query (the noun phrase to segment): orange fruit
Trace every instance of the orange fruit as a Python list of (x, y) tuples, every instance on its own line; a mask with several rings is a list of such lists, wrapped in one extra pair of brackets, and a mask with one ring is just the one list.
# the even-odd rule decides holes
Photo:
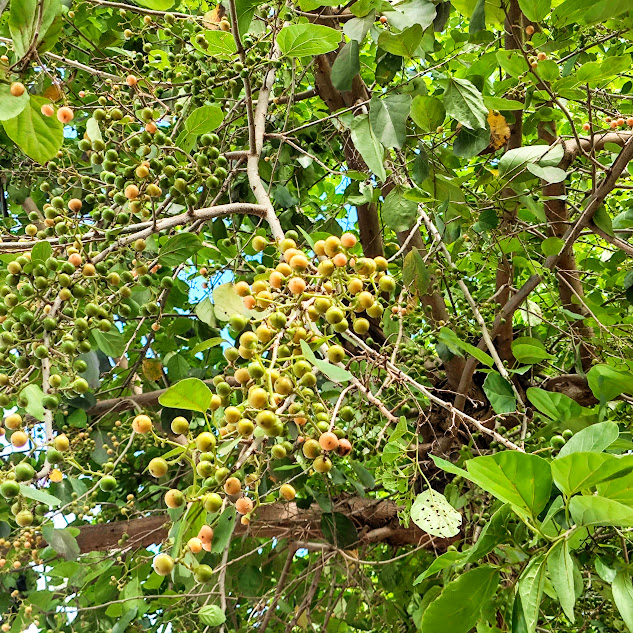
[(238, 499), (235, 505), (237, 512), (243, 515), (249, 514), (253, 509), (253, 503), (251, 499), (247, 497), (243, 497)]
[(152, 422), (148, 415), (141, 414), (136, 416), (133, 421), (132, 426), (135, 432), (141, 434), (145, 434), (149, 432), (152, 428)]
[(22, 96), (26, 90), (26, 89), (23, 83), (19, 82), (13, 82), (10, 87), (10, 92), (12, 96), (18, 97)]
[(319, 443), (322, 449), (329, 451), (337, 449), (339, 445), (339, 440), (337, 436), (332, 432), (327, 431), (323, 433), (319, 438)]
[(73, 110), (66, 106), (62, 106), (57, 112), (57, 117), (59, 121), (65, 124), (69, 123), (73, 120), (74, 116)]

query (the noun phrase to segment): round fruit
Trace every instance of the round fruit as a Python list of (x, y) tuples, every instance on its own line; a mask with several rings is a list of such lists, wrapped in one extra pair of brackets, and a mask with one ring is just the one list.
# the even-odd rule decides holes
[(334, 450), (338, 448), (339, 444), (339, 440), (337, 436), (332, 432), (324, 432), (319, 438), (319, 443), (322, 449), (328, 451)]
[(41, 114), (47, 117), (50, 117), (54, 115), (54, 109), (52, 105), (48, 103), (46, 103), (41, 106)]
[(105, 492), (110, 492), (116, 489), (117, 485), (117, 481), (112, 475), (106, 475), (100, 479), (99, 484), (100, 489)]
[(173, 433), (178, 434), (186, 434), (189, 430), (189, 423), (186, 418), (182, 416), (178, 416), (172, 420), (171, 425), (171, 429)]
[(65, 452), (69, 449), (70, 443), (68, 437), (65, 435), (58, 435), (54, 440), (53, 444), (56, 449), (61, 452)]
[(196, 438), (196, 446), (200, 451), (204, 452), (208, 451), (216, 446), (217, 441), (215, 435), (210, 432), (206, 431), (199, 434)]
[(345, 456), (350, 454), (352, 450), (352, 446), (348, 439), (342, 437), (339, 441), (339, 445), (337, 449), (338, 456)]
[(148, 470), (153, 477), (158, 478), (165, 476), (168, 471), (168, 463), (164, 458), (160, 457), (156, 457), (150, 461), (148, 466)]
[(200, 552), (203, 548), (203, 544), (201, 540), (197, 537), (193, 537), (188, 540), (187, 546), (190, 552), (195, 554)]
[(239, 479), (235, 477), (229, 477), (224, 483), (224, 490), (227, 494), (232, 495), (238, 494), (241, 490), (241, 483)]
[(22, 422), (22, 418), (19, 414), (15, 413), (10, 415), (5, 419), (4, 423), (7, 429), (12, 430), (16, 430), (21, 426)]
[(313, 461), (313, 466), (315, 471), (321, 473), (326, 473), (330, 471), (333, 466), (332, 461), (328, 457), (324, 456), (319, 456)]
[(74, 119), (74, 114), (71, 108), (65, 106), (60, 108), (57, 112), (57, 117), (60, 122), (64, 124), (67, 124)]
[(152, 422), (148, 415), (141, 414), (136, 416), (133, 421), (132, 426), (134, 431), (140, 434), (145, 434), (149, 432), (152, 428)]
[(251, 499), (247, 497), (242, 497), (237, 500), (235, 505), (237, 512), (243, 515), (249, 514), (253, 509), (253, 503)]
[(19, 485), (16, 481), (8, 480), (0, 484), (0, 495), (6, 499), (14, 498), (20, 493), (20, 489)]
[(29, 463), (23, 462), (16, 466), (15, 471), (16, 481), (21, 482), (27, 482), (32, 480), (35, 476), (35, 469)]
[(166, 554), (158, 554), (154, 559), (153, 564), (153, 568), (156, 573), (161, 576), (166, 576), (171, 573), (173, 569), (175, 564), (174, 559), (170, 556)]
[(223, 484), (226, 479), (230, 476), (230, 471), (229, 469), (225, 467), (221, 467), (216, 470), (215, 477), (217, 483), (219, 484)]
[(22, 431), (15, 431), (11, 436), (11, 444), (16, 448), (21, 448), (27, 444), (28, 440), (28, 436)]
[(288, 484), (283, 484), (280, 488), (280, 496), (287, 500), (291, 501), (295, 498), (296, 494), (296, 490), (292, 485)]
[(17, 524), (21, 527), (26, 527), (32, 525), (34, 518), (33, 514), (28, 510), (22, 510), (16, 515), (15, 519)]
[(341, 362), (345, 357), (345, 351), (343, 347), (339, 345), (333, 345), (328, 348), (327, 352), (328, 360), (332, 363), (336, 364)]
[(211, 513), (217, 512), (222, 506), (222, 499), (219, 494), (215, 493), (209, 493), (204, 497), (203, 502), (204, 509), (208, 512)]
[(263, 409), (268, 403), (268, 393), (264, 389), (260, 387), (255, 388), (251, 389), (248, 395), (248, 402), (251, 407), (255, 409)]
[(23, 83), (19, 82), (13, 82), (10, 87), (10, 91), (11, 95), (15, 97), (19, 97), (23, 95), (26, 90), (26, 89)]
[(185, 503), (185, 499), (184, 495), (180, 490), (176, 489), (171, 489), (166, 492), (164, 497), (165, 503), (169, 508), (174, 509), (180, 507)]
[(213, 577), (213, 571), (210, 566), (205, 564), (200, 564), (194, 571), (194, 577), (197, 583), (206, 583), (211, 581)]
[(308, 439), (303, 445), (302, 450), (305, 457), (309, 459), (314, 459), (321, 454), (321, 448), (319, 442), (313, 439)]

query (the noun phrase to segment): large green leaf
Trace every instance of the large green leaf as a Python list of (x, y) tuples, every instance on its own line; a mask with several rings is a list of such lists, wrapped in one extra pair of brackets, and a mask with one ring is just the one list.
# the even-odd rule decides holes
[(417, 495), (417, 496), (411, 508), (411, 519), (416, 525), (429, 534), (445, 538), (449, 538), (459, 533), (462, 520), (461, 514), (453, 508), (444, 495), (430, 488)]
[(527, 631), (529, 633), (533, 633), (537, 624), (542, 594), (545, 583), (546, 560), (544, 554), (532, 558), (524, 570), (519, 579), (517, 591), (520, 598)]
[(277, 42), (283, 54), (290, 57), (299, 57), (314, 56), (327, 53), (336, 49), (341, 40), (341, 33), (335, 29), (317, 24), (296, 24), (283, 27), (278, 35)]
[(441, 327), (438, 339), (448, 347), (452, 353), (460, 355), (462, 350), (466, 352), (490, 368), (495, 363), (491, 356), (482, 350), (476, 347), (471, 344), (461, 340), (452, 330), (446, 327)]
[(218, 30), (205, 30), (203, 34), (206, 41), (206, 46), (202, 47), (196, 42), (197, 34), (192, 36), (191, 40), (194, 47), (208, 55), (216, 57), (230, 57), (237, 52), (237, 48), (234, 37), (231, 33)]
[(204, 105), (192, 111), (185, 121), (185, 127), (188, 133), (196, 136), (211, 132), (217, 128), (222, 123), (224, 116), (221, 108), (216, 105)]
[(403, 282), (409, 288), (410, 292), (416, 290), (419, 297), (423, 296), (427, 291), (430, 284), (430, 275), (423, 258), (419, 251), (416, 247), (412, 247), (405, 257), (403, 262), (402, 275)]
[(36, 501), (47, 506), (54, 507), (58, 507), (61, 503), (59, 499), (51, 494), (40, 489), (35, 488), (27, 484), (22, 483), (20, 485), (20, 494), (25, 497)]
[(574, 587), (574, 563), (569, 552), (569, 545), (568, 540), (564, 539), (558, 542), (552, 547), (547, 556), (547, 567), (549, 576), (563, 610), (568, 619), (573, 623), (574, 621), (574, 606), (576, 598)]
[(621, 571), (616, 574), (612, 584), (612, 589), (613, 599), (617, 608), (629, 631), (633, 631), (633, 586), (629, 571)]
[(591, 488), (599, 483), (626, 475), (633, 470), (633, 460), (625, 458), (620, 458), (610, 454), (594, 452), (574, 452), (566, 456), (555, 460), (551, 464), (551, 470), (554, 481), (559, 488), (569, 496), (577, 492)]
[(512, 343), (511, 348), (516, 360), (522, 363), (533, 364), (541, 362), (542, 360), (554, 358), (554, 356), (547, 352), (542, 342), (537, 339), (530, 337), (517, 337)]
[(435, 559), (432, 564), (414, 580), (413, 585), (417, 585), (428, 577), (461, 561), (464, 557), (464, 553), (456, 551), (448, 551)]
[(379, 48), (392, 54), (407, 58), (413, 58), (420, 43), (423, 35), (423, 29), (419, 24), (415, 24), (399, 33), (393, 33), (386, 30), (381, 33), (378, 39), (378, 44)]
[(381, 98), (377, 96), (372, 97), (370, 104), (370, 125), (378, 140), (387, 148), (401, 148), (406, 140), (406, 123), (411, 106), (411, 96), (404, 94), (392, 94)]
[(235, 291), (233, 283), (226, 283), (215, 287), (213, 291), (214, 316), (221, 321), (228, 321), (230, 317), (236, 314), (240, 314), (246, 317), (250, 316), (252, 312), (246, 308), (242, 299)]
[(422, 630), (426, 633), (465, 633), (475, 626), (482, 610), (495, 591), (499, 580), (499, 573), (495, 568), (488, 566), (481, 566), (468, 571), (446, 585), (439, 597), (434, 600), (427, 608), (422, 619)]
[(519, 5), (523, 13), (528, 20), (538, 23), (542, 21), (547, 16), (551, 9), (551, 0), (519, 0)]
[(171, 237), (159, 251), (158, 259), (161, 264), (168, 266), (176, 266), (182, 263), (191, 257), (201, 248), (202, 244), (198, 236), (192, 233), (180, 233)]
[(382, 146), (373, 133), (370, 124), (369, 115), (364, 114), (354, 117), (351, 124), (351, 135), (353, 143), (370, 170), (383, 182), (386, 178), (386, 173), (383, 162), (384, 158), (384, 151)]
[(52, 526), (48, 525), (43, 527), (42, 534), (47, 543), (59, 554), (67, 560), (73, 560), (77, 559), (80, 553), (80, 549), (76, 539), (68, 528), (57, 529)]
[(42, 404), (42, 400), (44, 396), (42, 389), (37, 383), (32, 383), (26, 385), (20, 392), (20, 397), (26, 401), (25, 409), (28, 414), (40, 421), (44, 421), (44, 408)]
[(224, 611), (217, 605), (206, 605), (201, 607), (197, 613), (199, 621), (206, 626), (216, 627), (221, 625), (227, 620)]
[(484, 382), (483, 387), (485, 393), (493, 409), (497, 414), (510, 413), (516, 411), (516, 399), (511, 384), (497, 372), (493, 371), (488, 374)]
[(599, 496), (614, 500), (627, 506), (633, 506), (633, 475), (626, 475), (626, 476), (614, 479), (598, 484), (597, 490)]
[(418, 213), (418, 205), (415, 201), (405, 198), (406, 188), (401, 186), (395, 186), (386, 197), (382, 206), (382, 220), (389, 228), (395, 232), (403, 232), (409, 230), (415, 223)]
[(170, 387), (160, 396), (158, 400), (161, 405), (166, 407), (183, 409), (201, 412), (206, 412), (209, 408), (211, 401), (212, 393), (207, 385), (197, 378), (188, 378), (178, 382)]
[(175, 0), (134, 0), (137, 5), (145, 7), (154, 10), (165, 11), (173, 6)]
[(509, 179), (515, 177), (527, 168), (527, 163), (532, 163), (537, 164), (542, 167), (553, 166), (557, 166), (563, 157), (564, 151), (563, 147), (559, 144), (552, 147), (545, 145), (537, 145), (522, 147), (510, 150), (505, 153), (500, 160), (498, 166), (500, 178)]
[(354, 524), (350, 518), (344, 514), (339, 512), (328, 512), (322, 514), (320, 525), (321, 531), (326, 541), (335, 546), (341, 549), (347, 549), (354, 544), (358, 542), (358, 533)]
[(541, 512), (547, 503), (550, 497), (552, 483), (552, 477), (549, 463), (536, 455), (528, 454), (517, 451), (503, 451), (494, 455), (477, 457), (466, 462), (466, 467), (471, 480), (485, 490), (489, 492), (499, 499), (535, 516)]
[(624, 527), (633, 527), (633, 508), (608, 498), (597, 496), (579, 496), (577, 495), (572, 497), (569, 506), (572, 517), (576, 524), (581, 525), (598, 525)]
[(27, 89), (20, 97), (16, 97), (11, 94), (9, 84), (0, 84), (0, 121), (5, 121), (17, 117), (28, 105), (30, 96)]
[(574, 452), (586, 452), (588, 451), (600, 453), (613, 443), (618, 438), (619, 432), (618, 425), (610, 421), (594, 424), (580, 431), (570, 438), (560, 451), (557, 457), (559, 459)]
[(2, 123), (6, 133), (18, 146), (24, 153), (38, 163), (43, 164), (54, 158), (61, 147), (63, 142), (63, 126), (56, 117), (45, 117), (40, 110), (41, 106), (49, 101), (32, 95), (28, 104), (21, 113), (12, 119), (4, 120)]
[(427, 95), (417, 95), (413, 100), (411, 107), (411, 117), (416, 124), (420, 127), (423, 132), (433, 132), (444, 123), (446, 112), (442, 101), (436, 97)]
[(540, 388), (532, 387), (527, 389), (526, 395), (532, 404), (542, 413), (554, 420), (559, 420), (563, 421), (575, 418), (580, 418), (583, 414), (583, 408), (575, 401), (565, 394), (547, 391)]
[(356, 40), (352, 39), (340, 50), (331, 69), (331, 81), (335, 88), (342, 91), (347, 91), (352, 89), (352, 83), (355, 76), (360, 72), (359, 45)]
[(594, 395), (597, 398), (602, 402), (607, 402), (614, 399), (623, 393), (629, 394), (633, 394), (633, 375), (630, 371), (624, 370), (619, 370), (607, 364), (599, 364), (592, 367), (587, 374), (588, 384)]
[(55, 19), (61, 12), (61, 0), (24, 0), (14, 0), (11, 4), (8, 24), (15, 51), (20, 59), (29, 51), (37, 32), (37, 47), (41, 43)]
[(423, 29), (427, 29), (433, 22), (436, 16), (437, 12), (435, 3), (430, 0), (410, 0), (394, 6), (393, 10), (383, 12), (388, 19), (390, 25), (396, 29), (402, 31), (414, 24), (418, 24)]
[(469, 129), (479, 129), (487, 127), (488, 110), (483, 101), (482, 94), (469, 80), (453, 77), (448, 80), (448, 86), (443, 96), (443, 102), (447, 114)]

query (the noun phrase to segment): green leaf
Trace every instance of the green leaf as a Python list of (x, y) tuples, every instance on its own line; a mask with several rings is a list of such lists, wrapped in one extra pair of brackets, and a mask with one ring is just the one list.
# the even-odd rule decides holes
[(549, 500), (552, 486), (552, 477), (549, 463), (536, 455), (523, 453), (518, 451), (502, 451), (494, 455), (477, 457), (466, 462), (469, 479), (499, 499), (536, 517), (541, 512)]
[(483, 101), (483, 97), (477, 88), (469, 80), (453, 77), (448, 80), (448, 86), (443, 96), (443, 102), (447, 114), (469, 129), (477, 129), (486, 128), (487, 122), (488, 110)]
[(422, 619), (422, 630), (426, 633), (465, 633), (475, 626), (479, 618), (482, 609), (493, 595), (498, 584), (499, 575), (496, 569), (490, 566), (481, 566), (465, 573), (446, 585), (439, 597), (434, 600), (427, 608)]
[(5, 121), (17, 117), (28, 105), (30, 97), (28, 90), (27, 90), (19, 97), (13, 96), (10, 91), (10, 84), (0, 84), (0, 121)]
[(552, 461), (551, 470), (554, 481), (561, 491), (570, 496), (582, 490), (586, 490), (601, 482), (623, 476), (633, 470), (633, 463), (630, 459), (620, 458), (610, 454), (594, 452), (575, 452)]
[(52, 249), (51, 244), (47, 241), (41, 241), (36, 243), (33, 247), (31, 251), (31, 261), (35, 263), (43, 263), (50, 257), (52, 253)]
[(557, 167), (542, 167), (538, 164), (528, 163), (526, 166), (527, 170), (535, 176), (547, 183), (559, 183), (564, 181), (569, 173)]
[(251, 313), (245, 306), (243, 300), (235, 291), (232, 283), (227, 283), (215, 287), (213, 291), (214, 312), (217, 319), (221, 321), (228, 321), (231, 316), (238, 314), (242, 315), (246, 317), (250, 317)]
[(325, 513), (321, 516), (320, 528), (326, 541), (341, 549), (347, 549), (354, 544), (358, 542), (358, 534), (354, 523), (344, 514), (337, 512)]
[(392, 11), (383, 11), (383, 13), (388, 19), (389, 26), (402, 31), (414, 24), (420, 25), (422, 29), (426, 29), (432, 25), (437, 13), (435, 4), (430, 0), (413, 0), (397, 4)]
[(47, 506), (54, 507), (58, 507), (62, 502), (56, 497), (42, 490), (33, 487), (27, 484), (22, 483), (19, 484), (20, 490), (20, 494), (25, 497), (32, 499)]
[(574, 623), (574, 606), (576, 597), (574, 587), (574, 563), (569, 552), (569, 542), (565, 539), (553, 545), (547, 556), (547, 567), (549, 576), (559, 601), (564, 612), (570, 622)]
[(413, 162), (411, 169), (411, 177), (415, 184), (419, 186), (429, 177), (430, 171), (429, 159), (423, 143), (420, 142), (418, 146), (419, 150)]
[(598, 495), (618, 502), (627, 506), (633, 506), (633, 476), (628, 475), (623, 477), (610, 480), (610, 481), (598, 484), (597, 489)]
[(448, 551), (435, 559), (432, 564), (413, 581), (414, 586), (420, 583), (428, 577), (433, 575), (449, 567), (462, 560), (465, 556), (463, 552), (453, 551)]
[(232, 33), (219, 30), (204, 30), (203, 34), (207, 43), (207, 47), (200, 47), (196, 42), (197, 35), (192, 36), (191, 40), (194, 47), (199, 50), (208, 55), (216, 57), (231, 57), (238, 51)]
[(581, 417), (583, 414), (583, 408), (576, 402), (567, 395), (560, 393), (547, 391), (540, 388), (531, 387), (527, 389), (526, 395), (532, 404), (542, 413), (556, 421), (563, 421)]
[(359, 46), (357, 40), (351, 39), (340, 51), (337, 56), (331, 69), (331, 81), (335, 88), (342, 91), (348, 91), (352, 89), (352, 83), (354, 78), (360, 71)]
[(467, 471), (438, 456), (434, 455), (430, 455), (435, 465), (446, 472), (463, 477), (467, 479), (470, 479)]
[(508, 530), (505, 526), (508, 518), (511, 513), (511, 505), (505, 504), (494, 513), (481, 532), (475, 544), (466, 551), (466, 556), (463, 561), (464, 565), (478, 561), (484, 556), (492, 551), (500, 543), (507, 542), (508, 535)]
[(44, 395), (40, 386), (34, 383), (29, 384), (20, 391), (20, 397), (26, 400), (27, 402), (25, 409), (28, 414), (40, 421), (44, 421), (44, 409), (42, 402)]
[(546, 563), (544, 555), (541, 554), (531, 559), (519, 579), (517, 592), (520, 597), (528, 633), (533, 633), (538, 621), (539, 611), (545, 580), (545, 575)]
[(253, 21), (255, 11), (260, 4), (258, 0), (236, 0), (236, 7), (238, 22), (238, 30), (241, 37), (248, 32)]
[(512, 111), (524, 109), (525, 105), (524, 102), (507, 99), (500, 97), (488, 96), (484, 96), (484, 103), (489, 110)]
[(371, 99), (369, 116), (371, 128), (382, 145), (388, 148), (401, 148), (406, 140), (406, 123), (411, 106), (412, 99), (410, 95), (402, 94), (392, 94), (381, 98), (376, 95)]
[(199, 320), (203, 322), (212, 327), (215, 327), (217, 324), (214, 311), (214, 305), (209, 298), (210, 297), (206, 297), (197, 304), (194, 311)]
[(459, 158), (468, 159), (477, 155), (489, 146), (490, 142), (490, 132), (488, 128), (483, 128), (475, 130), (471, 130), (463, 126), (456, 135), (453, 145), (453, 153)]
[(383, 221), (389, 228), (395, 232), (403, 232), (412, 228), (416, 221), (418, 214), (418, 205), (415, 201), (405, 198), (404, 195), (408, 190), (405, 186), (395, 186), (386, 197), (382, 206), (381, 216)]
[(543, 240), (541, 244), (541, 249), (544, 255), (549, 256), (558, 254), (561, 250), (564, 245), (564, 241), (560, 238), (556, 237), (550, 237)]
[(191, 354), (196, 354), (202, 351), (221, 345), (225, 340), (221, 337), (215, 337), (206, 340), (199, 343), (191, 350)]
[(300, 343), (302, 351), (305, 357), (327, 377), (332, 381), (338, 383), (343, 383), (353, 380), (353, 375), (345, 369), (341, 367), (332, 364), (327, 361), (316, 358), (306, 341), (302, 339)]
[(423, 132), (434, 132), (439, 126), (443, 124), (446, 117), (446, 111), (442, 102), (436, 97), (432, 97), (428, 95), (417, 95), (411, 105), (411, 117)]
[(370, 126), (369, 115), (364, 114), (354, 117), (351, 124), (351, 133), (352, 141), (370, 170), (375, 174), (380, 181), (386, 180), (386, 174), (383, 162), (384, 158), (384, 151), (382, 146), (373, 133)]
[(40, 2), (36, 0), (20, 0), (11, 2), (8, 24), (9, 32), (13, 41), (13, 47), (19, 59), (23, 58), (29, 50), (37, 33), (37, 39), (36, 48), (41, 43), (56, 17), (61, 14), (61, 0), (44, 0)]
[(616, 369), (610, 365), (604, 364), (594, 365), (587, 373), (587, 378), (589, 386), (595, 397), (602, 402), (607, 402), (615, 399), (623, 393), (629, 394), (633, 394), (633, 374), (629, 371)]
[(313, 24), (296, 24), (283, 27), (277, 36), (277, 44), (284, 55), (291, 57), (297, 57), (314, 56), (327, 53), (336, 49), (341, 41), (341, 34), (338, 30), (325, 26)]
[(172, 7), (174, 0), (133, 0), (137, 5), (145, 7), (153, 10), (164, 11)]
[(93, 330), (91, 334), (98, 348), (105, 354), (113, 358), (121, 356), (125, 349), (126, 341), (121, 333), (118, 330), (114, 329), (109, 332), (102, 332), (98, 330)]
[(395, 33), (385, 30), (380, 33), (378, 40), (378, 47), (383, 50), (395, 55), (409, 59), (413, 58), (423, 36), (423, 29), (419, 24), (415, 24), (399, 33)]
[(460, 350), (465, 351), (482, 363), (490, 367), (492, 367), (494, 363), (492, 357), (482, 350), (468, 343), (461, 340), (450, 328), (443, 327), (440, 329), (439, 338), (440, 342), (444, 343), (453, 353), (461, 355)]
[(549, 13), (551, 9), (551, 0), (519, 0), (519, 5), (521, 10), (528, 20), (537, 23), (542, 21)]
[(228, 545), (232, 536), (236, 520), (236, 514), (235, 507), (231, 505), (226, 507), (220, 516), (217, 524), (214, 530), (212, 550), (213, 553), (221, 553)]
[[(118, 618), (115, 624), (112, 628), (112, 633), (125, 633), (129, 625), (137, 616), (138, 611), (138, 607), (134, 607), (129, 609)], [(158, 576), (161, 580), (162, 582), (162, 577)]]
[(629, 631), (633, 631), (633, 585), (631, 581), (631, 577), (629, 571), (621, 571), (616, 574), (612, 584), (612, 588), (613, 600)]
[(522, 54), (515, 50), (503, 50), (503, 49), (496, 52), (497, 60), (502, 69), (510, 76), (517, 78), (527, 72), (528, 66)]
[(495, 413), (499, 414), (508, 413), (516, 411), (516, 399), (511, 384), (497, 372), (490, 372), (486, 378), (483, 385), (483, 389)]
[(71, 533), (69, 529), (55, 529), (52, 525), (47, 525), (42, 528), (43, 536), (47, 543), (59, 554), (67, 560), (76, 560), (80, 553), (80, 549), (76, 539)]
[(204, 105), (192, 111), (187, 118), (185, 122), (185, 128), (190, 135), (196, 136), (212, 132), (222, 123), (224, 116), (221, 108), (216, 105)]
[(203, 624), (209, 626), (220, 626), (227, 620), (224, 611), (217, 605), (206, 605), (201, 607), (197, 613), (199, 621)]
[(26, 108), (16, 117), (1, 122), (10, 139), (14, 141), (25, 154), (38, 163), (43, 164), (54, 158), (61, 147), (63, 142), (63, 124), (55, 117), (45, 117), (40, 110), (41, 106), (49, 101), (32, 95)]
[(533, 364), (541, 362), (542, 360), (554, 358), (555, 357), (547, 352), (542, 342), (537, 339), (530, 337), (519, 337), (512, 342), (511, 349), (517, 361), (528, 364)]
[(611, 499), (598, 496), (581, 496), (577, 495), (572, 497), (569, 506), (570, 512), (573, 519), (577, 525), (597, 525), (623, 527), (633, 527), (633, 508)]
[(159, 263), (166, 266), (176, 266), (186, 261), (191, 257), (201, 248), (202, 244), (198, 236), (192, 233), (180, 233), (171, 237), (160, 249), (158, 256)]
[(462, 515), (452, 507), (444, 495), (430, 488), (417, 495), (417, 496), (411, 508), (411, 520), (420, 528), (427, 533), (437, 537), (449, 538), (459, 533), (462, 520)]
[(541, 167), (554, 166), (558, 165), (563, 157), (564, 151), (560, 143), (552, 147), (545, 145), (538, 145), (522, 147), (507, 151), (501, 158), (498, 165), (500, 178), (510, 179), (515, 177), (525, 169), (528, 163), (539, 164)]
[(212, 393), (206, 384), (202, 381), (196, 378), (188, 378), (178, 382), (170, 387), (160, 396), (158, 401), (162, 406), (204, 412), (208, 410), (212, 397)]
[(478, 0), (476, 5), (470, 18), (469, 27), (469, 33), (473, 34), (486, 29), (485, 8), (486, 0)]
[(614, 422), (608, 421), (594, 424), (580, 431), (571, 437), (558, 453), (556, 460), (576, 452), (585, 452), (589, 451), (599, 453), (606, 449), (618, 438), (619, 432), (618, 426)]

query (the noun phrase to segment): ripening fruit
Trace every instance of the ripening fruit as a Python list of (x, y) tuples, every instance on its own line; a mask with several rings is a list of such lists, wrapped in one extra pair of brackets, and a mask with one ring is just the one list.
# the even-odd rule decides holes
[(22, 422), (22, 418), (19, 414), (15, 413), (10, 415), (5, 419), (4, 423), (7, 429), (12, 430), (16, 430), (21, 426)]
[(112, 475), (106, 475), (99, 480), (99, 487), (102, 491), (107, 492), (111, 492), (116, 489), (117, 485), (117, 481)]
[(617, 120), (614, 120), (609, 123), (611, 129), (616, 129), (618, 126)]
[(535, 30), (534, 26), (530, 25), (528, 25), (525, 29), (525, 33), (529, 36), (533, 35), (535, 31)]
[(137, 186), (133, 184), (129, 184), (125, 189), (124, 193), (125, 197), (129, 200), (137, 199), (140, 193), (138, 186)]
[(325, 241), (323, 240), (318, 240), (314, 245), (314, 251), (317, 256), (324, 256), (325, 254)]
[(229, 477), (224, 483), (224, 490), (227, 494), (232, 495), (238, 494), (241, 490), (241, 483), (239, 479), (235, 477)]
[(26, 527), (32, 525), (34, 518), (33, 514), (28, 510), (22, 510), (16, 515), (15, 520), (19, 527)]
[(129, 75), (126, 77), (126, 81), (127, 85), (131, 87), (134, 86), (138, 83), (138, 79), (133, 75)]
[(48, 104), (43, 104), (41, 107), (41, 114), (47, 117), (50, 117), (54, 115), (54, 109), (52, 105), (47, 103)]
[(68, 207), (70, 211), (75, 212), (79, 212), (82, 208), (83, 204), (81, 200), (77, 198), (72, 198), (68, 203)]
[(140, 434), (145, 434), (149, 432), (152, 428), (152, 422), (148, 415), (141, 414), (136, 416), (133, 421), (132, 426), (134, 431)]
[(336, 236), (331, 235), (325, 241), (324, 249), (325, 253), (328, 257), (334, 257), (341, 249), (341, 243), (340, 239)]
[(180, 490), (176, 489), (171, 489), (166, 492), (164, 497), (165, 503), (169, 508), (174, 509), (180, 507), (185, 503), (185, 499), (184, 495)]
[(210, 432), (206, 431), (199, 434), (196, 438), (196, 447), (202, 452), (208, 451), (216, 446), (216, 438), (214, 434)]
[(163, 477), (168, 471), (168, 464), (165, 459), (160, 457), (156, 457), (150, 461), (148, 466), (148, 470), (153, 477), (158, 478)]
[(368, 319), (360, 318), (355, 320), (353, 324), (353, 328), (354, 332), (361, 335), (367, 333), (369, 329), (370, 325)]
[(249, 405), (255, 409), (263, 409), (267, 405), (268, 401), (268, 393), (264, 389), (260, 387), (255, 388), (251, 389), (248, 395), (248, 399)]
[(379, 20), (381, 24), (385, 25), (388, 21), (388, 18), (385, 16), (381, 16)]
[(326, 456), (318, 456), (313, 463), (313, 467), (316, 472), (323, 473), (327, 473), (332, 469), (333, 465), (331, 460)]
[(217, 512), (222, 506), (222, 499), (219, 494), (215, 493), (208, 493), (203, 499), (203, 504), (204, 508), (207, 512), (212, 513)]
[(280, 488), (280, 496), (286, 500), (291, 501), (296, 497), (296, 490), (292, 485), (288, 484), (283, 484)]
[(153, 568), (156, 573), (161, 576), (166, 576), (171, 573), (173, 569), (175, 564), (174, 559), (170, 556), (166, 554), (158, 554), (154, 559), (153, 564)]
[(584, 131), (589, 131), (591, 129), (591, 125), (588, 123), (584, 123), (583, 126), (582, 125)]
[(22, 431), (15, 431), (11, 437), (11, 444), (16, 448), (20, 448), (26, 445), (28, 441), (28, 436)]
[(252, 247), (256, 252), (260, 252), (264, 250), (268, 245), (268, 241), (265, 237), (260, 235), (255, 235), (252, 241)]
[(292, 277), (288, 283), (288, 287), (291, 293), (297, 295), (302, 294), (305, 290), (306, 286), (306, 282), (302, 278), (298, 277)]
[(301, 271), (305, 270), (308, 266), (309, 262), (306, 256), (302, 253), (298, 253), (293, 256), (288, 262), (292, 269)]
[(203, 548), (203, 544), (201, 540), (197, 537), (191, 537), (187, 543), (188, 548), (191, 553), (196, 554), (200, 552)]
[(198, 539), (200, 540), (205, 551), (210, 551), (211, 546), (214, 532), (210, 526), (205, 524), (206, 525), (202, 525), (197, 536)]
[(627, 118), (626, 122), (628, 126), (633, 127), (633, 117), (628, 117), (630, 118)]
[(348, 260), (347, 256), (343, 253), (337, 253), (332, 259), (332, 263), (339, 268), (345, 267), (347, 264)]
[(242, 497), (236, 501), (235, 505), (237, 512), (243, 515), (249, 514), (253, 509), (253, 503), (251, 499), (247, 497)]
[(539, 52), (537, 56), (538, 61), (545, 61), (547, 58), (547, 54), (543, 52)]
[(0, 495), (6, 499), (16, 498), (20, 492), (20, 488), (17, 482), (12, 480), (7, 480), (0, 485)]
[(74, 116), (73, 110), (66, 106), (62, 106), (57, 112), (57, 117), (59, 121), (65, 124), (69, 123), (73, 120)]
[(243, 297), (250, 295), (250, 288), (248, 283), (244, 281), (238, 281), (233, 287), (235, 291), (238, 296)]
[(391, 293), (395, 288), (395, 280), (389, 275), (385, 275), (380, 278), (379, 283), (380, 290), (384, 292)]
[(340, 363), (345, 357), (345, 351), (343, 347), (339, 345), (333, 345), (328, 348), (327, 352), (328, 360), (332, 363)]
[(19, 97), (23, 95), (26, 89), (23, 83), (19, 82), (13, 82), (10, 87), (10, 91), (11, 95), (15, 97)]
[(213, 576), (213, 570), (208, 564), (202, 564), (198, 565), (194, 571), (194, 577), (197, 582), (202, 583), (206, 583), (212, 580)]
[(616, 120), (618, 126), (623, 126), (625, 122), (626, 121), (622, 118), (618, 118), (617, 121)]
[(321, 448), (319, 444), (320, 443), (313, 439), (307, 439), (302, 448), (303, 453), (306, 458), (310, 459), (314, 459), (321, 454)]
[(352, 446), (348, 439), (342, 437), (339, 441), (339, 445), (337, 449), (338, 455), (343, 457), (350, 454), (352, 450)]
[(63, 452), (68, 451), (70, 444), (68, 437), (65, 435), (59, 435), (55, 437), (53, 444), (56, 450)]
[(82, 259), (81, 255), (78, 253), (73, 253), (69, 255), (68, 259), (69, 263), (76, 267), (77, 267), (81, 265), (83, 260)]
[(182, 416), (178, 416), (172, 420), (171, 425), (171, 429), (173, 433), (178, 434), (186, 434), (189, 430), (189, 422)]
[(337, 436), (332, 432), (328, 432), (322, 433), (319, 439), (319, 443), (322, 449), (328, 451), (334, 450), (338, 448), (339, 444), (339, 440)]

